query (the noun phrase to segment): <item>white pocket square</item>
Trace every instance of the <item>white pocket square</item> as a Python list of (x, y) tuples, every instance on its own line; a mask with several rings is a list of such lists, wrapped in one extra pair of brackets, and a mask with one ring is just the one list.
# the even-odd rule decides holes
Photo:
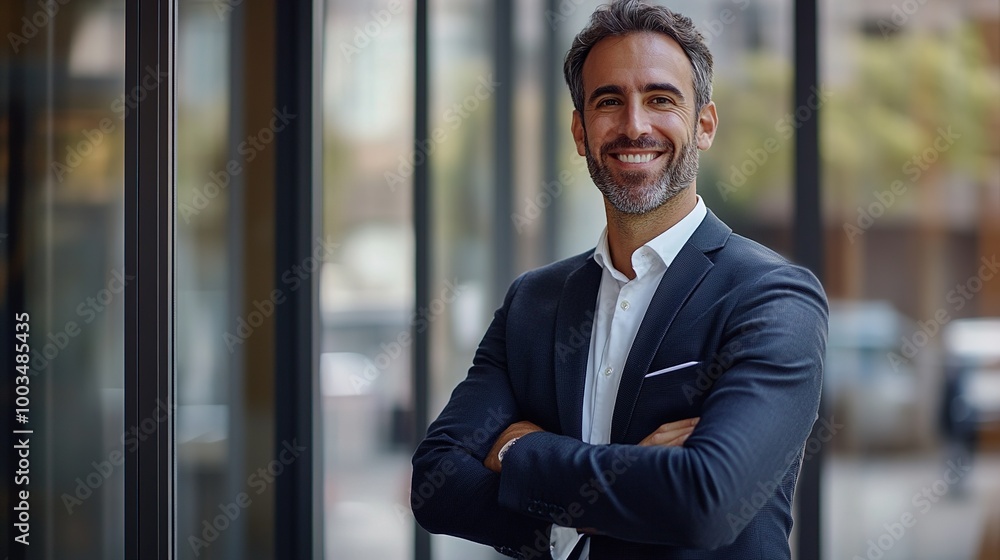
[(676, 365), (662, 369), (647, 374), (643, 377), (648, 378), (671, 372), (681, 369), (696, 365), (700, 363), (699, 361), (690, 361), (680, 364)]

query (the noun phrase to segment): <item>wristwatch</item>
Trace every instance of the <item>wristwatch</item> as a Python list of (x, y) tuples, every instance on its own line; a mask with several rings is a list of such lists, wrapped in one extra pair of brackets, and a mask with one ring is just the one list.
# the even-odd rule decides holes
[(502, 463), (504, 457), (508, 451), (519, 438), (515, 437), (504, 444), (499, 451), (497, 456), (498, 462)]

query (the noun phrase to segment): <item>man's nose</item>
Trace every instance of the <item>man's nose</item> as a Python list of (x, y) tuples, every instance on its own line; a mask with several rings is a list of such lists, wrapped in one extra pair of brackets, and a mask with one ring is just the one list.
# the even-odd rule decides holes
[(624, 112), (623, 132), (629, 138), (634, 140), (644, 135), (649, 135), (651, 132), (651, 126), (649, 116), (644, 107), (640, 104), (629, 103)]

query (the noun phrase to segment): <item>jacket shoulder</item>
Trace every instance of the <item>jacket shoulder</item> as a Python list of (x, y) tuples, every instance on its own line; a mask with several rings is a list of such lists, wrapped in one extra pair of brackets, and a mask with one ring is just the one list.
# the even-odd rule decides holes
[(514, 283), (520, 283), (520, 288), (531, 287), (561, 287), (571, 274), (587, 264), (592, 258), (595, 250), (591, 249), (583, 253), (524, 272)]
[(734, 286), (740, 285), (747, 286), (757, 285), (762, 281), (766, 284), (773, 281), (783, 284), (790, 282), (800, 284), (807, 289), (816, 293), (825, 300), (825, 293), (820, 282), (810, 270), (794, 263), (773, 250), (755, 241), (734, 233), (729, 238), (725, 246), (711, 256), (716, 274), (721, 273), (727, 277), (727, 283)]

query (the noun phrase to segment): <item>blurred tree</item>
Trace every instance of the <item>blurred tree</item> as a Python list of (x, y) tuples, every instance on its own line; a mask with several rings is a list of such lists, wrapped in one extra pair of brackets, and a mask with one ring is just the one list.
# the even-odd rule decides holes
[[(842, 219), (853, 219), (857, 204), (870, 201), (874, 191), (887, 189), (893, 181), (903, 180), (907, 188), (917, 185), (937, 186), (941, 168), (960, 175), (977, 185), (986, 178), (998, 141), (997, 129), (990, 124), (997, 121), (1000, 96), (1000, 77), (988, 61), (982, 38), (972, 27), (959, 27), (946, 33), (933, 34), (924, 32), (901, 33), (887, 38), (858, 35), (853, 43), (845, 46), (846, 57), (856, 65), (844, 81), (830, 86), (835, 93), (823, 115), (822, 138), (825, 188), (843, 204), (840, 209)], [(938, 136), (953, 136), (946, 150), (933, 149)]]
[[(941, 128), (961, 137), (931, 165), (945, 166), (977, 182), (984, 180), (999, 139), (995, 128), (989, 124), (997, 121), (1000, 84), (996, 69), (989, 64), (981, 37), (973, 28), (961, 27), (946, 34), (910, 33), (894, 35), (887, 39), (860, 35), (840, 47), (849, 66), (844, 74), (824, 80), (821, 131), (825, 189), (845, 205), (837, 212), (852, 218), (858, 203), (868, 201), (876, 189), (886, 189), (893, 181), (911, 179), (916, 175), (906, 164), (932, 146)], [(743, 209), (790, 189), (794, 141), (790, 134), (801, 117), (812, 118), (813, 111), (805, 107), (790, 111), (791, 68), (787, 60), (772, 52), (751, 52), (743, 56), (739, 74), (717, 75), (714, 96), (720, 115), (720, 131), (711, 150), (703, 154), (701, 189), (703, 196)]]

